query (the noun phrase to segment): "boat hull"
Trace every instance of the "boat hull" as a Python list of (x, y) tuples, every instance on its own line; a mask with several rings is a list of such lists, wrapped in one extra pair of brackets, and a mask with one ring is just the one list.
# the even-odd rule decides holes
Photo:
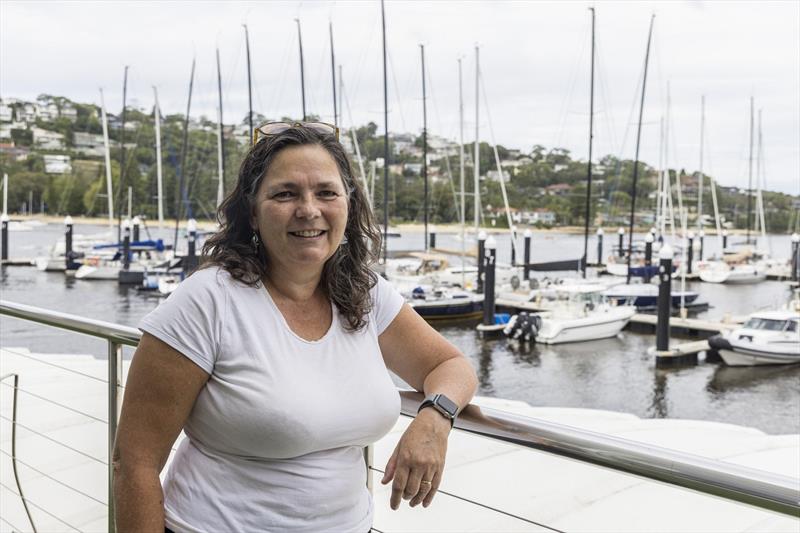
[(582, 342), (613, 337), (621, 332), (636, 311), (631, 307), (611, 307), (602, 317), (592, 316), (570, 319), (560, 319), (543, 317), (542, 326), (536, 337), (536, 342), (546, 344), (555, 344), (575, 342)]
[(120, 267), (116, 266), (92, 265), (83, 265), (75, 271), (75, 278), (78, 279), (99, 281), (117, 281), (119, 277)]
[(725, 363), (730, 366), (787, 365), (800, 363), (800, 341), (794, 343), (790, 342), (766, 345), (758, 343), (751, 343), (745, 344), (738, 342), (733, 343), (721, 336), (714, 336), (709, 339), (709, 346), (717, 351)]
[(456, 320), (475, 319), (481, 317), (483, 312), (483, 300), (470, 298), (453, 298), (439, 301), (410, 301), (409, 303), (416, 312), (427, 321), (436, 320)]

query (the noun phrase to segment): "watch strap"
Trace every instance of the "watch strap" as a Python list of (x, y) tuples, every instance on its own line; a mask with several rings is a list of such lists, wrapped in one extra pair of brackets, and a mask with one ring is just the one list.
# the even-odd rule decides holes
[[(434, 395), (430, 395), (423, 400), (418, 409), (418, 413), (424, 409), (430, 407), (434, 408), (439, 413), (450, 421), (451, 427), (453, 427), (455, 419), (457, 415), (457, 408), (454, 402), (442, 394), (436, 394)], [(450, 403), (454, 408), (452, 412), (445, 408), (442, 404), (442, 397), (446, 403)]]

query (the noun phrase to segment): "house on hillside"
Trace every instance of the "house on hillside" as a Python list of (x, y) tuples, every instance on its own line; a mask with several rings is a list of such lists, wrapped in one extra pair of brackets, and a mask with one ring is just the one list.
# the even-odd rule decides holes
[(32, 127), (31, 129), (33, 137), (33, 141), (34, 145), (42, 149), (49, 150), (59, 150), (64, 149), (64, 135), (53, 131), (51, 131), (36, 127)]
[(526, 211), (521, 214), (522, 222), (530, 225), (541, 224), (551, 225), (556, 223), (556, 214), (551, 210), (544, 208), (538, 208), (531, 211)]
[(28, 123), (33, 123), (37, 118), (39, 114), (38, 110), (38, 106), (36, 104), (27, 102), (23, 104), (22, 111), (22, 117), (17, 117)]
[(38, 116), (41, 120), (48, 121), (52, 121), (56, 120), (59, 116), (59, 111), (57, 106), (54, 102), (50, 101), (49, 102), (38, 105)]
[(45, 155), (43, 156), (45, 167), (45, 172), (49, 174), (67, 174), (72, 172), (70, 157), (66, 155)]
[(77, 111), (75, 107), (70, 103), (66, 102), (62, 106), (59, 111), (60, 117), (65, 118), (74, 123), (77, 119)]
[[(500, 178), (500, 173), (496, 170), (489, 170), (485, 173), (487, 178), (493, 181), (499, 182)], [(502, 170), (502, 179), (506, 183), (510, 181), (511, 177), (510, 173), (506, 170)]]
[(410, 152), (414, 145), (414, 136), (410, 134), (390, 134), (390, 138), (393, 149), (393, 154), (398, 155)]
[(1, 101), (0, 102), (0, 122), (9, 122), (13, 121), (13, 109)]
[(104, 156), (105, 149), (103, 136), (100, 134), (95, 134), (84, 132), (73, 132), (73, 145), (75, 151), (84, 155), (100, 157)]
[(14, 142), (4, 143), (0, 142), (0, 153), (8, 157), (13, 161), (22, 161), (26, 160), (30, 152), (29, 148), (23, 147), (17, 147)]
[(558, 183), (546, 187), (545, 190), (547, 195), (556, 196), (564, 196), (568, 194), (572, 191), (573, 187), (566, 183)]

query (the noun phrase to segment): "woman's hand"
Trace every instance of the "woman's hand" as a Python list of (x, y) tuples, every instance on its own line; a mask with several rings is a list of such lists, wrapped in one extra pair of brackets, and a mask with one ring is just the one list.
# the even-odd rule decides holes
[(386, 466), (384, 475), (381, 481), (384, 485), (393, 480), (390, 505), (393, 510), (398, 509), (402, 499), (410, 500), (410, 506), (414, 507), (420, 503), (425, 507), (429, 506), (441, 482), (447, 447), (447, 440), (451, 427), (450, 421), (432, 408), (426, 408), (421, 411), (404, 432)]

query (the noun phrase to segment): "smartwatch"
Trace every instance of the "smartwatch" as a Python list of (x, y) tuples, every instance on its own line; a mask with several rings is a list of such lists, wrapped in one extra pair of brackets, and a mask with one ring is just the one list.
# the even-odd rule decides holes
[(425, 399), (419, 406), (418, 413), (424, 409), (430, 407), (432, 407), (451, 422), (451, 428), (454, 423), (458, 410), (457, 404), (442, 394), (435, 394), (427, 396)]

